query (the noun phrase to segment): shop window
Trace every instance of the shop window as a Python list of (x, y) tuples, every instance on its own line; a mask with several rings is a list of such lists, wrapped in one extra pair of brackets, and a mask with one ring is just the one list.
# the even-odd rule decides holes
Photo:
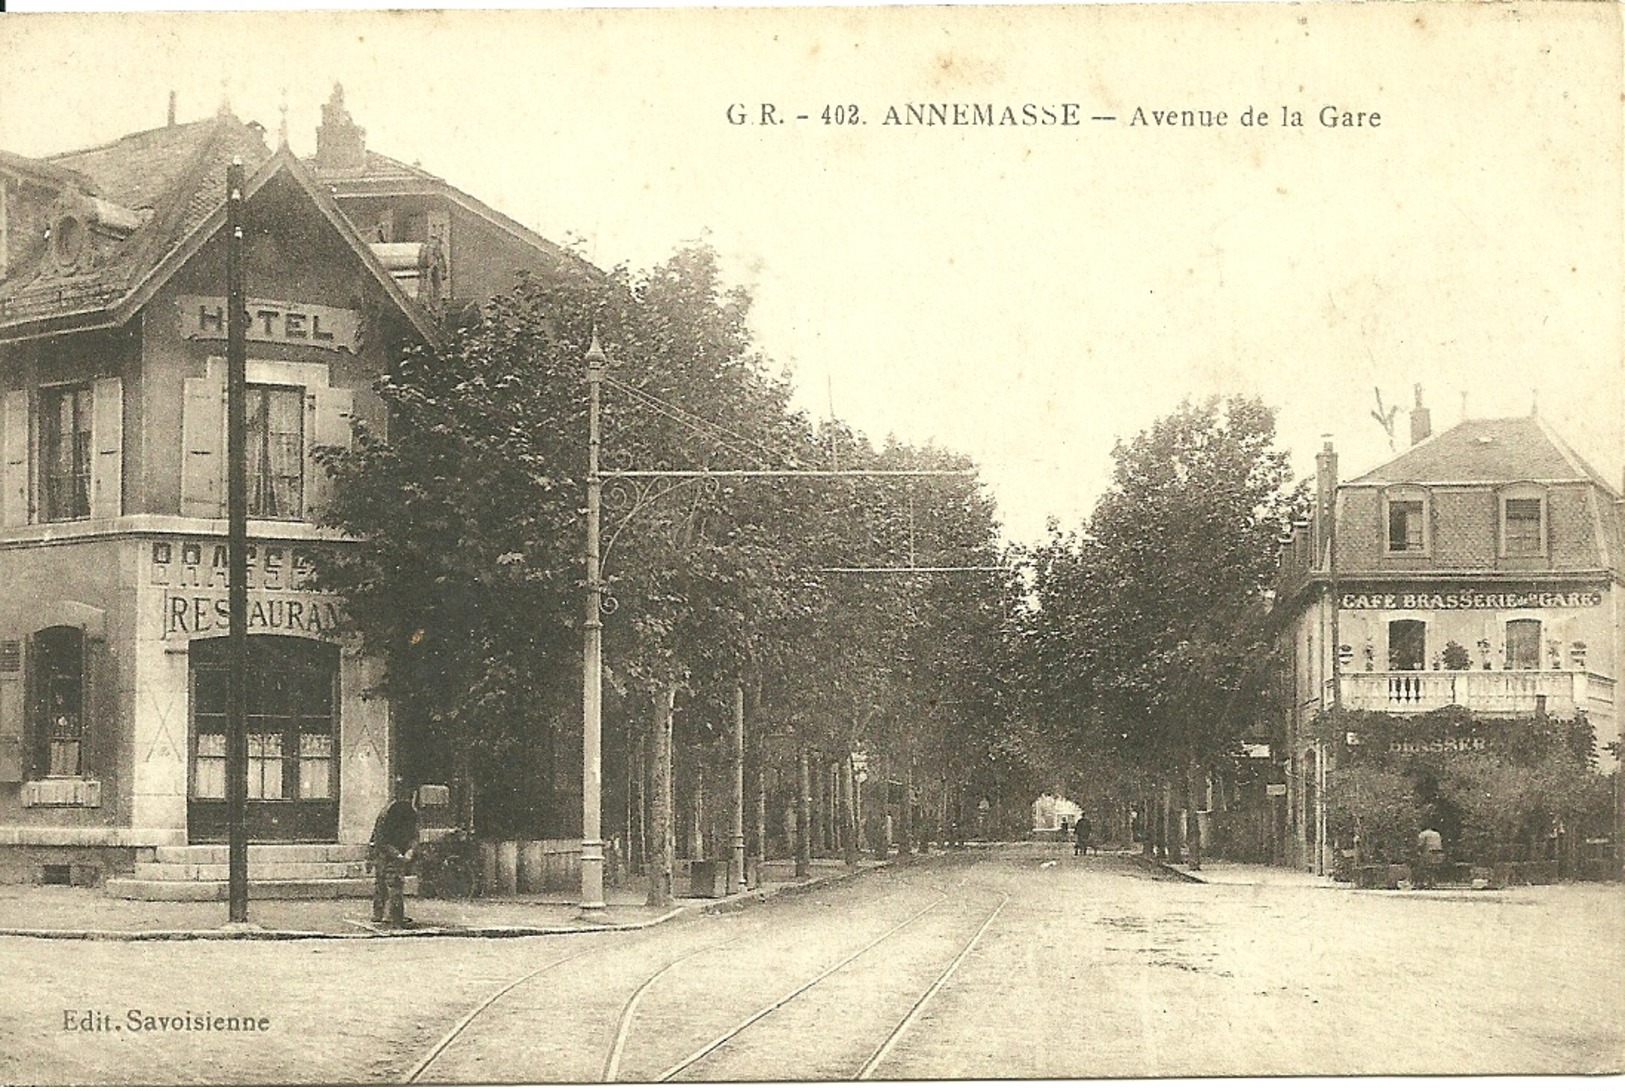
[[(336, 798), (334, 716), (337, 650), (333, 645), (293, 638), (251, 636), (245, 694), (248, 743), (248, 798), (252, 801), (324, 801)], [(225, 799), (227, 672), (225, 639), (207, 639), (190, 643), (194, 750), (191, 793), (194, 799), (215, 800)]]
[(1403, 495), (1390, 497), (1387, 502), (1387, 549), (1389, 553), (1423, 554), (1428, 548), (1427, 521), (1427, 506), (1425, 498), (1419, 496)]
[(1502, 552), (1508, 556), (1542, 556), (1545, 551), (1544, 523), (1543, 519), (1544, 505), (1540, 498), (1521, 498), (1507, 497), (1502, 500)]
[(1506, 624), (1506, 668), (1514, 670), (1538, 670), (1541, 664), (1541, 621), (1530, 619), (1512, 620)]
[(271, 519), (301, 519), (303, 512), (304, 459), (304, 391), (296, 387), (249, 386), (246, 399), (246, 436), (248, 511), (249, 517)]
[(87, 385), (43, 388), (40, 393), (40, 472), (43, 518), (46, 522), (88, 518), (90, 513), (92, 461), (92, 388)]
[(1419, 620), (1397, 620), (1389, 623), (1388, 640), (1389, 669), (1397, 671), (1414, 671), (1424, 669), (1426, 648), (1426, 623)]
[(58, 626), (34, 634), (29, 656), (32, 697), (32, 731), (34, 739), (34, 775), (41, 777), (79, 777), (85, 774), (85, 745), (86, 741), (84, 632), (78, 627)]

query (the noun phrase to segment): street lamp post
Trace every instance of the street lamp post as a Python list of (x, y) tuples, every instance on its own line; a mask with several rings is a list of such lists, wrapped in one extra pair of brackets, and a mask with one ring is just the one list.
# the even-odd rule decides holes
[(745, 868), (746, 846), (744, 819), (744, 691), (742, 682), (736, 681), (734, 689), (734, 702), (731, 744), (732, 772), (732, 820), (731, 824), (732, 846), (732, 866), (728, 885), (730, 894), (744, 888), (746, 881)]
[(602, 678), (602, 641), (600, 559), (600, 397), (606, 359), (595, 330), (585, 359), (589, 397), (589, 439), (587, 485), (587, 538), (583, 689), (583, 817), (580, 916), (595, 920), (605, 915), (604, 888), (604, 858), (601, 825), (602, 770), (601, 760)]

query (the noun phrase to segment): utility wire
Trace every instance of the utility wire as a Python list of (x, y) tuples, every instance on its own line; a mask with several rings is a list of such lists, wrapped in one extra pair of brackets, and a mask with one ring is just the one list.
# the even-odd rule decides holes
[(685, 419), (685, 415), (650, 395), (622, 384), (615, 384), (622, 390), (645, 404), (648, 408), (720, 447), (730, 451), (749, 461), (765, 465), (766, 461), (759, 455), (723, 438), (722, 430), (718, 428), (706, 428), (702, 418), (698, 424), (689, 419)]
[[(606, 382), (615, 388), (638, 399), (650, 407), (697, 432), (709, 431), (721, 442), (730, 439), (756, 448), (764, 454), (795, 464), (799, 459), (792, 453), (787, 452), (756, 438), (742, 434), (667, 401), (642, 389), (606, 376)], [(764, 461), (760, 455), (750, 455), (760, 461)]]

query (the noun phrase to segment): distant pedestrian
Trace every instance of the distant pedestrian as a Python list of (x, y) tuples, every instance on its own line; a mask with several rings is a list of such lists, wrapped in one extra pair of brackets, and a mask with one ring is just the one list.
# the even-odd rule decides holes
[(1414, 885), (1420, 889), (1432, 889), (1436, 884), (1438, 875), (1445, 861), (1445, 856), (1443, 848), (1442, 835), (1430, 825), (1418, 833)]
[(396, 778), (395, 798), (378, 816), (371, 837), (370, 849), (375, 879), (372, 915), (373, 921), (398, 926), (413, 923), (404, 913), (404, 880), (416, 851), (418, 840), (418, 815), (409, 791), (403, 778)]
[(1086, 816), (1080, 816), (1077, 821), (1075, 829), (1075, 840), (1074, 855), (1086, 855), (1089, 851), (1092, 829), (1092, 824)]

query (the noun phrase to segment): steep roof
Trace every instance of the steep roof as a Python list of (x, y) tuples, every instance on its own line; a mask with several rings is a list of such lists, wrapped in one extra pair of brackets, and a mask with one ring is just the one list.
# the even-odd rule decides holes
[(1614, 487), (1545, 425), (1537, 415), (1523, 417), (1467, 420), (1422, 442), (1375, 469), (1353, 480), (1349, 484), (1440, 483), (1475, 483), (1492, 484), (1526, 480), (1545, 481), (1587, 479), (1615, 496)]
[(371, 150), (365, 150), (365, 166), (347, 167), (323, 166), (315, 155), (304, 160), (313, 175), (330, 188), (338, 199), (373, 196), (424, 195), (442, 196), (453, 204), (560, 263), (580, 266), (583, 271), (597, 272), (564, 248), (510, 217), (417, 165), (410, 165)]
[(51, 157), (53, 165), (91, 180), (100, 196), (131, 208), (149, 210), (151, 217), (86, 271), (62, 274), (45, 263), (0, 285), (0, 338), (123, 324), (225, 224), (225, 178), (232, 158), (241, 158), (250, 175), (244, 189), (249, 199), (277, 175), (289, 175), (426, 340), (437, 341), (438, 331), (424, 310), (407, 296), (337, 206), (330, 192), (285, 148), (273, 154), (266, 148), (260, 131), (225, 113), (207, 121), (136, 133), (96, 148)]
[(348, 168), (323, 165), (315, 155), (304, 160), (314, 175), (343, 195), (353, 192), (374, 192), (392, 186), (421, 187), (407, 189), (408, 192), (436, 192), (446, 184), (443, 179), (415, 165), (410, 165), (369, 149), (364, 152), (364, 166)]
[(153, 208), (178, 185), (226, 124), (234, 119), (218, 116), (201, 121), (174, 125), (125, 135), (110, 143), (91, 148), (54, 154), (45, 159), (57, 167), (76, 172), (91, 180), (98, 195), (132, 209)]
[(43, 259), (32, 269), (19, 269), (0, 286), (0, 334), (26, 335), (106, 322), (108, 309), (124, 298), (194, 231), (215, 207), (222, 206), (226, 169), (233, 157), (241, 157), (250, 172), (270, 158), (259, 131), (224, 113), (205, 121), (143, 131), (97, 147), (51, 156), (44, 162), (88, 181), (92, 194), (149, 215), (145, 223), (84, 266), (65, 273)]
[(75, 172), (53, 164), (46, 160), (31, 158), (0, 150), (0, 172), (13, 174), (47, 186), (56, 186), (76, 184), (88, 189), (91, 185), (90, 180)]

